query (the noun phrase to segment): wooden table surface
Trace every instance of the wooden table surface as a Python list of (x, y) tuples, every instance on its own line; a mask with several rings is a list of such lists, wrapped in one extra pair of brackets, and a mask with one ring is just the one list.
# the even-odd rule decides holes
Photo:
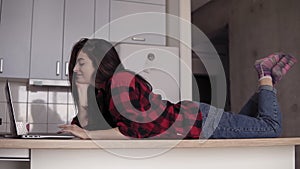
[(14, 149), (85, 149), (108, 148), (113, 148), (132, 149), (137, 148), (141, 149), (154, 148), (195, 148), (226, 147), (252, 147), (281, 146), (300, 145), (300, 138), (296, 137), (294, 138), (278, 138), (256, 139), (220, 139), (198, 140), (91, 140), (69, 139), (64, 140), (58, 139), (0, 139), (0, 148), (7, 149), (13, 148)]

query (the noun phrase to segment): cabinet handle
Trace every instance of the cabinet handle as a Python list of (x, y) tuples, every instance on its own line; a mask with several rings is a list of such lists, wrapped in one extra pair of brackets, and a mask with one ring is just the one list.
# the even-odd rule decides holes
[(1, 25), (2, 17), (2, 10), (3, 2), (2, 1), (4, 0), (0, 0), (0, 23)]
[(68, 76), (69, 72), (68, 71), (69, 62), (65, 62), (65, 76)]
[(2, 57), (0, 60), (0, 73), (3, 73), (3, 65), (4, 61)]
[(60, 62), (58, 60), (56, 63), (56, 75), (59, 76), (60, 74)]
[(146, 41), (146, 39), (145, 38), (137, 37), (132, 37), (132, 40), (135, 41)]

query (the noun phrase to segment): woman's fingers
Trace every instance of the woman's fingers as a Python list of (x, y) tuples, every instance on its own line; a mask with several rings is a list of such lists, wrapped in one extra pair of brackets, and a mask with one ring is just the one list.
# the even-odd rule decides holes
[(62, 128), (61, 129), (65, 127), (67, 125), (59, 125), (58, 128)]
[(70, 125), (61, 125), (57, 127), (61, 129), (61, 130), (57, 132), (60, 133), (69, 133), (71, 132), (67, 132), (68, 126)]
[(69, 132), (76, 131), (76, 127), (75, 126), (77, 125), (62, 125), (58, 127), (64, 132), (67, 132), (65, 131)]
[(87, 134), (87, 131), (81, 128), (76, 125), (60, 125), (59, 127), (61, 130), (61, 132), (66, 133), (70, 133), (82, 139), (87, 139), (89, 138)]

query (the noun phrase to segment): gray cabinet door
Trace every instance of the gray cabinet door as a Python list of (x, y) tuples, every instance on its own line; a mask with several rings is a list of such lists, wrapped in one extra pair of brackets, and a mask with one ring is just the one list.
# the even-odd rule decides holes
[[(133, 43), (150, 44), (165, 45), (166, 26), (165, 5), (159, 5), (142, 3), (123, 1), (119, 1), (111, 0), (110, 23), (110, 40), (114, 42), (126, 42)], [(154, 14), (149, 14), (149, 12), (157, 12)], [(160, 15), (156, 14), (159, 13)]]
[(79, 40), (84, 37), (91, 38), (95, 37), (108, 39), (108, 32), (100, 36), (99, 33), (94, 34), (96, 28), (107, 24), (109, 19), (109, 0), (84, 0), (86, 1), (78, 0), (36, 0), (34, 4), (33, 21), (32, 50), (30, 76), (30, 78), (37, 79), (53, 79), (55, 80), (68, 79), (68, 63), (73, 45)]
[(63, 61), (62, 70), (63, 68), (62, 77), (64, 79), (68, 79), (68, 64), (72, 48), (74, 44), (82, 38), (86, 38), (93, 37), (94, 27), (94, 19), (95, 7), (94, 9), (95, 0), (66, 0), (65, 7), (65, 23), (64, 30), (63, 57)]
[(61, 79), (61, 73), (62, 57), (63, 27), (64, 1), (65, 0), (34, 0), (33, 18), (32, 39), (32, 50), (31, 57), (30, 74), (30, 78), (47, 79)]
[(0, 12), (0, 73), (0, 77), (23, 78), (28, 78), (29, 76), (30, 45), (31, 29), (32, 14), (32, 10), (33, 0), (0, 0), (1, 7)]
[(161, 95), (163, 99), (168, 100), (175, 103), (179, 101), (180, 95), (179, 70), (179, 52), (178, 48), (172, 47), (153, 46), (147, 45), (123, 44), (119, 44), (116, 48), (120, 56), (120, 58), (125, 68), (133, 71), (138, 74), (142, 76), (151, 84), (153, 88), (153, 92)]
[(109, 24), (108, 26), (109, 20), (110, 2), (110, 0), (95, 0), (95, 32), (94, 37), (97, 38), (102, 39), (109, 40)]

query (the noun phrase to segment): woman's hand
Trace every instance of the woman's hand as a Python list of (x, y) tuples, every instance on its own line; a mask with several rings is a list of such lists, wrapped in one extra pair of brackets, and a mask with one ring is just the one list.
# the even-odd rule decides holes
[(79, 127), (76, 125), (62, 125), (58, 127), (62, 130), (59, 132), (64, 133), (70, 133), (77, 137), (79, 137), (81, 139), (90, 139), (89, 134), (88, 136), (88, 131)]
[(76, 125), (62, 125), (58, 127), (61, 128), (61, 132), (64, 133), (70, 133), (82, 139), (113, 139), (111, 140), (119, 139), (121, 140), (130, 139), (130, 138), (121, 134), (118, 128), (109, 129), (105, 130), (100, 130), (88, 131), (81, 128)]

